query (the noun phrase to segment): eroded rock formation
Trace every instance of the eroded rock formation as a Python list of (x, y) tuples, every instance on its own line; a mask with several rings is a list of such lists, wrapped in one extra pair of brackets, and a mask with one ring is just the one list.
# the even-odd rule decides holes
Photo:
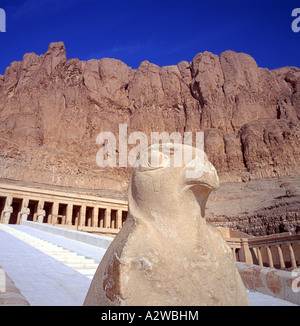
[(268, 235), (285, 232), (300, 232), (300, 176), (285, 176), (285, 177), (262, 179), (257, 179), (241, 183), (223, 183), (217, 192), (213, 193), (207, 206), (207, 221), (215, 225), (232, 228), (256, 236)]
[(300, 154), (299, 142), (300, 136), (299, 120), (300, 116), (300, 70), (295, 67), (285, 67), (273, 70), (258, 67), (254, 59), (246, 54), (227, 51), (218, 56), (208, 52), (197, 54), (191, 63), (184, 61), (172, 66), (160, 67), (147, 61), (142, 62), (137, 69), (132, 69), (119, 60), (105, 58), (98, 60), (81, 61), (77, 59), (68, 59), (63, 42), (51, 43), (44, 55), (25, 54), (22, 61), (12, 63), (0, 78), (0, 177), (50, 184), (85, 188), (126, 190), (130, 169), (100, 169), (96, 164), (96, 154), (100, 147), (96, 145), (96, 136), (103, 131), (111, 131), (117, 135), (119, 123), (128, 124), (128, 134), (134, 131), (143, 131), (149, 138), (152, 131), (164, 132), (205, 131), (205, 148), (209, 158), (216, 168), (222, 181), (237, 181), (275, 176), (297, 174), (299, 170)]

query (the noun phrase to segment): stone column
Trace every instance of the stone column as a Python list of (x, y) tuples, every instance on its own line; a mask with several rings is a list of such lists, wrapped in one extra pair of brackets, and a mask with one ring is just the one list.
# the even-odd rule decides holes
[(80, 214), (81, 208), (80, 206), (78, 210), (77, 206), (74, 212), (75, 214), (73, 219), (72, 217), (72, 224), (73, 226), (73, 222), (74, 220), (74, 224), (78, 230), (78, 228), (80, 220)]
[(80, 220), (78, 225), (83, 226), (85, 226), (86, 218), (86, 205), (82, 205), (80, 209)]
[[(104, 215), (103, 213), (103, 209), (101, 207), (100, 209), (98, 208), (99, 213), (98, 220), (99, 218), (98, 224), (99, 222), (99, 227), (102, 228), (104, 228), (104, 222), (106, 211), (106, 209)], [(103, 214), (104, 216), (102, 216)]]
[(261, 252), (261, 248), (259, 247), (257, 247), (257, 251), (258, 261), (259, 266), (263, 266), (263, 261)]
[(237, 261), (236, 254), (236, 248), (232, 248), (232, 252), (234, 261), (236, 262)]
[(46, 211), (44, 209), (44, 201), (40, 200), (38, 204), (37, 217), (38, 224), (39, 223), (43, 223), (43, 220), (46, 214)]
[(116, 210), (114, 210), (114, 214), (112, 215), (111, 213), (111, 221), (110, 225), (111, 223), (110, 228), (111, 228), (115, 229), (116, 227), (116, 219), (117, 217), (115, 213), (116, 213)]
[(26, 220), (27, 222), (28, 217), (30, 213), (30, 209), (28, 208), (24, 208), (21, 212), (21, 224), (23, 224)]
[(282, 250), (280, 246), (281, 245), (276, 245), (278, 252), (279, 259), (280, 263), (280, 268), (283, 269), (285, 268), (285, 264), (283, 255)]
[(59, 209), (59, 202), (57, 201), (56, 200), (53, 204), (52, 208), (52, 212), (51, 216), (52, 214), (51, 223), (52, 225), (56, 223), (57, 222), (57, 218)]
[(249, 246), (248, 239), (246, 238), (242, 238), (241, 241), (241, 249), (244, 255), (244, 261), (249, 264), (253, 264), (253, 261)]
[(106, 208), (104, 219), (104, 228), (110, 228), (111, 222), (111, 210), (110, 208)]
[(24, 199), (23, 199), (21, 211), (20, 213), (21, 217), (21, 224), (23, 224), (26, 220), (27, 222), (28, 217), (30, 213), (30, 209), (28, 208), (29, 200), (30, 199), (26, 198)]
[(98, 223), (98, 207), (93, 207), (92, 218), (92, 227), (97, 227)]
[(87, 211), (86, 218), (86, 226), (90, 227), (93, 226), (93, 208), (91, 212), (90, 208), (90, 206)]
[(272, 254), (271, 250), (269, 246), (266, 247), (267, 251), (268, 259), (269, 267), (274, 268), (273, 260), (272, 255)]
[(73, 205), (72, 203), (68, 203), (67, 207), (66, 216), (66, 225), (72, 225), (72, 217), (73, 209)]
[(117, 223), (116, 227), (117, 229), (121, 229), (122, 227), (122, 211), (123, 210), (119, 209), (117, 211), (117, 221), (116, 225)]
[(293, 249), (291, 244), (289, 242), (288, 245), (290, 257), (292, 267), (295, 268), (297, 267), (296, 261)]
[(3, 211), (3, 224), (9, 224), (9, 222), (11, 215), (13, 211), (12, 202), (12, 197), (7, 197), (6, 199), (6, 203), (4, 208)]

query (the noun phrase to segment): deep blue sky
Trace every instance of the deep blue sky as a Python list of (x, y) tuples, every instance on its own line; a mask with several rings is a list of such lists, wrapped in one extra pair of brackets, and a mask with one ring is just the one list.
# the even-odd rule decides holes
[(64, 41), (67, 51), (67, 57), (85, 60), (110, 57), (119, 59), (136, 69), (143, 60), (147, 60), (160, 66), (176, 64), (183, 60), (191, 61), (197, 53), (207, 51), (219, 54), (228, 49), (249, 54), (254, 57), (259, 66), (271, 69), (284, 66), (300, 66), (300, 33), (294, 33), (291, 28), (292, 20), (291, 13), (294, 8), (300, 7), (300, 1), (291, 1), (261, 0), (251, 1), (241, 0), (237, 1), (167, 0), (16, 0), (0, 1), (0, 7), (6, 11), (6, 33), (0, 33), (0, 74), (4, 73), (5, 69), (12, 61), (21, 60), (24, 54), (30, 52), (41, 54), (46, 52), (49, 44), (54, 41)]

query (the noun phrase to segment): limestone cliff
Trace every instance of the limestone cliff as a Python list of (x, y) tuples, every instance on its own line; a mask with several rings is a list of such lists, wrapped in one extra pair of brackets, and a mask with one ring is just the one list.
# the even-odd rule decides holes
[(21, 62), (13, 62), (0, 78), (0, 177), (33, 182), (93, 189), (126, 189), (130, 168), (99, 168), (96, 163), (96, 154), (99, 149), (95, 139), (101, 131), (110, 131), (118, 136), (119, 123), (128, 124), (128, 134), (134, 131), (142, 131), (150, 137), (152, 131), (166, 132), (205, 131), (205, 149), (210, 160), (216, 168), (222, 181), (237, 181), (268, 177), (297, 174), (300, 170), (300, 69), (295, 67), (285, 67), (273, 70), (258, 67), (254, 59), (246, 54), (227, 51), (218, 56), (208, 52), (197, 54), (191, 63), (183, 61), (173, 66), (160, 67), (147, 61), (142, 62), (137, 69), (132, 69), (119, 60), (106, 58), (84, 62), (77, 59), (67, 59), (65, 47), (62, 42), (51, 43), (44, 55), (25, 54)]

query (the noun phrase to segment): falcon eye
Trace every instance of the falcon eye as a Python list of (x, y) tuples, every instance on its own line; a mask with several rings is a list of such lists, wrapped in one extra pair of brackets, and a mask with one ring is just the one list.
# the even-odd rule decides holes
[(169, 161), (170, 163), (169, 157), (160, 151), (152, 151), (149, 153), (148, 160), (148, 167), (151, 168), (160, 168), (169, 166)]

